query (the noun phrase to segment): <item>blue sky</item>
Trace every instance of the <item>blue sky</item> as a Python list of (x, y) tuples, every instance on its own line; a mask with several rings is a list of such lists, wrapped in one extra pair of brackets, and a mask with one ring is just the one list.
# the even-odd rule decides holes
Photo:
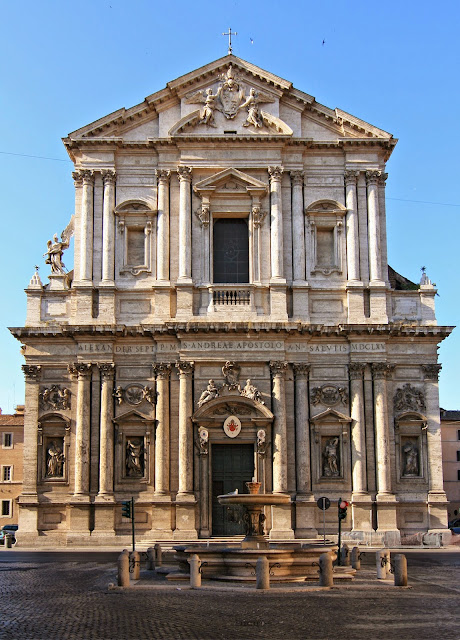
[[(24, 325), (26, 309), (25, 289), (37, 263), (44, 283), (49, 270), (42, 257), (47, 240), (66, 226), (74, 207), (72, 168), (60, 139), (68, 133), (119, 108), (138, 104), (148, 95), (163, 88), (167, 82), (226, 54), (228, 39), (220, 35), (230, 27), (239, 34), (233, 38), (234, 54), (286, 79), (330, 108), (338, 107), (393, 134), (399, 141), (388, 164), (387, 201), (389, 262), (397, 271), (418, 283), (422, 264), (438, 287), (437, 314), (439, 325), (458, 324), (459, 238), (460, 234), (459, 157), (460, 48), (459, 43), (460, 3), (446, 0), (440, 3), (413, 0), (380, 2), (331, 0), (326, 3), (304, 0), (252, 2), (235, 0), (225, 2), (134, 0), (25, 1), (3, 2), (0, 47), (0, 210), (3, 226), (0, 255), (3, 297), (0, 313), (0, 406), (5, 414), (23, 400), (24, 389), (19, 346), (5, 327)], [(460, 328), (439, 349), (443, 366), (440, 383), (441, 407), (460, 410), (459, 392)], [(70, 249), (63, 258), (71, 268)]]

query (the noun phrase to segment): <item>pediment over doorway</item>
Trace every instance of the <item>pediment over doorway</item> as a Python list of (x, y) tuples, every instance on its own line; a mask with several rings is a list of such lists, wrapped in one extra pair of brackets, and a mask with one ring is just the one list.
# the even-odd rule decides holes
[(273, 422), (274, 416), (272, 412), (264, 405), (251, 399), (235, 395), (230, 395), (222, 398), (220, 397), (210, 401), (196, 410), (191, 419), (194, 423), (205, 424), (223, 423), (226, 417), (230, 415), (235, 415), (243, 422), (250, 422), (261, 425), (267, 425)]
[(235, 192), (243, 194), (249, 194), (261, 196), (266, 194), (268, 190), (267, 184), (235, 168), (230, 168), (219, 172), (197, 183), (194, 187), (195, 192), (199, 194), (211, 194), (215, 195), (218, 193), (227, 194)]

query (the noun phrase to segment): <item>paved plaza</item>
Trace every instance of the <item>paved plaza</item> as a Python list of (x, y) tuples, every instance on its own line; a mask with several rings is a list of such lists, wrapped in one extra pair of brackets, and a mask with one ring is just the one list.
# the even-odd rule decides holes
[(154, 577), (152, 572), (142, 571), (140, 583), (128, 590), (109, 589), (108, 584), (116, 582), (116, 570), (112, 558), (94, 556), (86, 562), (83, 553), (76, 562), (77, 554), (56, 557), (34, 554), (29, 556), (0, 550), (0, 638), (19, 640), (52, 640), (197, 639), (246, 639), (254, 638), (323, 640), (332, 638), (351, 639), (357, 638), (418, 640), (436, 638), (457, 640), (460, 636), (458, 604), (460, 593), (459, 583), (460, 553), (441, 550), (426, 553), (408, 554), (409, 588), (395, 588), (390, 580), (382, 582), (376, 580), (370, 551), (364, 558), (363, 567), (353, 584), (341, 584), (330, 590), (320, 590), (315, 586), (294, 585), (274, 588), (268, 592), (258, 592), (252, 587), (231, 586), (206, 582), (202, 590), (190, 590), (185, 583), (167, 584), (162, 577)]

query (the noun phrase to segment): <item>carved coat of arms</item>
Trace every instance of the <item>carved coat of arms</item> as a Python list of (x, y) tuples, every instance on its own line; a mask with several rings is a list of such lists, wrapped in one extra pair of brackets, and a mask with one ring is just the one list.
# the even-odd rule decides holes
[(397, 388), (394, 398), (394, 409), (396, 412), (408, 410), (416, 411), (417, 412), (425, 410), (425, 398), (423, 392), (407, 383), (401, 388)]

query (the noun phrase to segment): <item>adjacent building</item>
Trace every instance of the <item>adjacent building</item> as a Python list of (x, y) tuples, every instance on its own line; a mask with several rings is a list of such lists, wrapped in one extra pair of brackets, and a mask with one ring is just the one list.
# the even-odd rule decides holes
[(24, 415), (24, 405), (17, 405), (14, 414), (2, 414), (0, 409), (0, 529), (4, 524), (18, 524), (18, 496), (22, 493), (23, 473)]
[[(18, 544), (126, 544), (131, 523), (121, 516), (121, 501), (134, 497), (138, 537), (142, 542), (242, 534), (241, 513), (219, 506), (217, 495), (239, 489), (255, 477), (263, 492), (289, 494), (292, 503), (267, 509), (265, 527), (272, 540), (315, 537), (323, 519), (315, 500), (326, 495), (334, 503), (327, 513), (327, 530), (336, 531), (338, 498), (351, 502), (344, 528), (355, 538), (393, 544), (416, 531), (447, 533), (447, 504), (443, 485), (438, 391), (438, 345), (453, 329), (437, 325), (434, 302), (436, 291), (425, 273), (416, 286), (388, 267), (385, 210), (386, 163), (397, 143), (392, 135), (341, 110), (328, 108), (285, 80), (231, 54), (176, 79), (132, 108), (121, 109), (68, 135), (63, 141), (75, 168), (75, 215), (61, 235), (48, 242), (47, 260), (51, 272), (45, 285), (35, 272), (26, 291), (28, 304), (25, 327), (10, 329), (22, 344), (26, 363), (25, 478), (20, 504)], [(74, 235), (74, 270), (67, 274), (61, 258)]]
[(449, 503), (448, 508), (448, 514), (449, 520), (456, 518), (460, 511), (460, 411), (441, 409), (440, 413), (441, 417), (441, 428), (442, 450), (443, 466), (444, 488)]

